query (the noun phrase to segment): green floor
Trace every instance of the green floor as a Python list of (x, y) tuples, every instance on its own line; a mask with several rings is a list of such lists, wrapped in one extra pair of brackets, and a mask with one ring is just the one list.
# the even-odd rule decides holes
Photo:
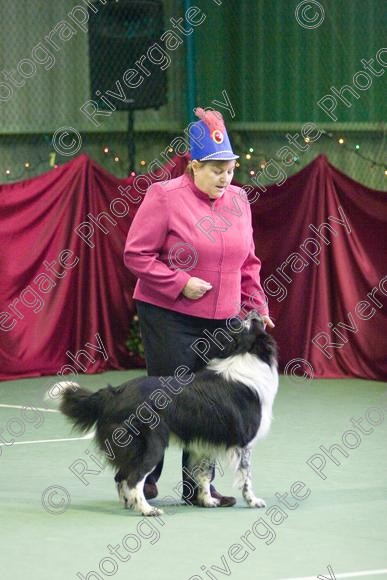
[[(34, 418), (31, 411), (23, 417), (21, 409), (1, 405), (44, 406), (43, 397), (49, 377), (0, 383), (1, 483), (1, 580), (58, 580), (106, 578), (144, 580), (217, 580), (230, 575), (234, 580), (321, 578), (387, 578), (386, 420), (372, 407), (387, 410), (386, 383), (358, 380), (314, 380), (306, 386), (291, 386), (282, 378), (274, 410), (275, 418), (269, 437), (255, 448), (253, 472), (256, 494), (266, 500), (267, 510), (251, 510), (244, 506), (238, 491), (232, 487), (232, 475), (225, 464), (225, 474), (218, 473), (215, 484), (222, 493), (238, 495), (237, 507), (225, 509), (206, 509), (170, 505), (162, 519), (146, 519), (122, 508), (118, 502), (110, 468), (100, 469), (90, 456), (94, 448), (91, 439), (53, 440), (79, 437), (60, 414), (45, 412)], [(177, 496), (175, 489), (180, 479), (180, 452), (172, 447), (168, 452), (160, 486), (160, 498)], [(93, 376), (81, 376), (80, 383), (95, 390), (108, 382), (118, 384), (134, 373), (111, 372)], [(81, 458), (94, 473), (86, 475), (87, 486), (68, 468)], [(336, 442), (349, 454), (347, 458), (336, 452), (339, 466), (322, 453), (320, 446), (331, 447)], [(315, 465), (325, 456), (326, 462), (322, 479), (306, 462), (316, 454)], [(51, 497), (51, 513), (42, 507), (42, 494), (49, 488), (57, 494)], [(351, 424), (350, 418), (364, 418), (360, 428), (373, 432), (363, 434)], [(343, 433), (353, 429), (360, 435), (345, 434), (346, 448), (342, 442)], [(303, 482), (292, 489), (298, 500), (291, 498), (291, 487), (297, 482)], [(66, 502), (61, 508), (59, 491)], [(44, 500), (49, 501), (49, 489)]]

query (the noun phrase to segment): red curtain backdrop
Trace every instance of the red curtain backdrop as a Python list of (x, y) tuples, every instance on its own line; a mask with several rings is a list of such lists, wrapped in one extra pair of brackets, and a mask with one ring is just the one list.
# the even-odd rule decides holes
[[(4, 380), (77, 371), (91, 373), (131, 367), (125, 343), (134, 311), (132, 296), (135, 280), (123, 265), (122, 254), (128, 229), (142, 198), (133, 187), (134, 176), (123, 180), (117, 179), (83, 154), (74, 160), (41, 176), (18, 183), (0, 186), (0, 379)], [(311, 374), (317, 377), (341, 377), (352, 376), (385, 381), (387, 374), (387, 281), (381, 282), (387, 273), (387, 194), (373, 191), (353, 181), (329, 164), (324, 155), (279, 186), (273, 185), (261, 191), (251, 183), (249, 197), (251, 201), (260, 193), (252, 207), (257, 254), (263, 262), (261, 277), (268, 295), (270, 310), (276, 325), (273, 333), (279, 344), (281, 370), (289, 363), (297, 366), (293, 359), (302, 359), (297, 372)], [(186, 159), (177, 157), (168, 166), (173, 178), (185, 171)], [(236, 228), (238, 217), (228, 213), (227, 218)], [(137, 185), (147, 188), (144, 179)], [(123, 193), (139, 200), (132, 202)], [(157, 178), (147, 175), (150, 182)], [(325, 222), (330, 228), (320, 227)]]

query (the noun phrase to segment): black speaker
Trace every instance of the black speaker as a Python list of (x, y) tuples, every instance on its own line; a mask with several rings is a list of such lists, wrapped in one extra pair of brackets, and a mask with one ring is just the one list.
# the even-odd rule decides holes
[(114, 106), (117, 110), (135, 110), (159, 107), (167, 102), (167, 80), (166, 71), (171, 61), (160, 37), (163, 33), (164, 14), (162, 1), (152, 0), (120, 0), (119, 3), (103, 5), (99, 2), (89, 8), (89, 52), (92, 99), (98, 103), (99, 108), (110, 109)]

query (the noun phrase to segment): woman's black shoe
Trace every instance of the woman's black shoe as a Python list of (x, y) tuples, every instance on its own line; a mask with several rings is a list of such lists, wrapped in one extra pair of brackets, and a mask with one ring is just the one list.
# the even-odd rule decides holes
[[(220, 503), (218, 507), (232, 507), (236, 502), (236, 498), (231, 496), (223, 496), (218, 492), (211, 486), (210, 493), (211, 491), (211, 497), (218, 499)], [(195, 493), (191, 498), (187, 498), (183, 496), (182, 499), (187, 505), (191, 505), (203, 507), (198, 503), (197, 494), (196, 490)]]
[(158, 494), (158, 490), (156, 484), (145, 483), (144, 486), (144, 495), (147, 500), (156, 498)]

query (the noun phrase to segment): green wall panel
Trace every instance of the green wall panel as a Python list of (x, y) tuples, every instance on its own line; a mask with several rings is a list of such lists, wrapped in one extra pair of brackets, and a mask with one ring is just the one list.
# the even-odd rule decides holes
[[(332, 86), (339, 90), (348, 83), (360, 96), (358, 100), (349, 94), (350, 108), (339, 100), (335, 113), (339, 122), (380, 122), (386, 119), (386, 84), (387, 74), (380, 64), (374, 63), (375, 70), (384, 70), (380, 78), (369, 72), (372, 83), (367, 91), (355, 87), (352, 75), (364, 70), (361, 60), (375, 58), (378, 51), (385, 46), (384, 34), (386, 26), (386, 6), (384, 0), (323, 0), (324, 20), (318, 27), (311, 29), (301, 26), (296, 20), (295, 11), (299, 2), (295, 0), (229, 0), (219, 7), (213, 2), (204, 2), (207, 15), (207, 25), (197, 30), (197, 66), (199, 98), (208, 103), (225, 88), (232, 97), (238, 122), (270, 122), (274, 123), (301, 122), (309, 120), (324, 122), (334, 121), (316, 103), (331, 91)], [(366, 83), (366, 77), (359, 77), (359, 83)], [(387, 52), (381, 56), (387, 64)]]

